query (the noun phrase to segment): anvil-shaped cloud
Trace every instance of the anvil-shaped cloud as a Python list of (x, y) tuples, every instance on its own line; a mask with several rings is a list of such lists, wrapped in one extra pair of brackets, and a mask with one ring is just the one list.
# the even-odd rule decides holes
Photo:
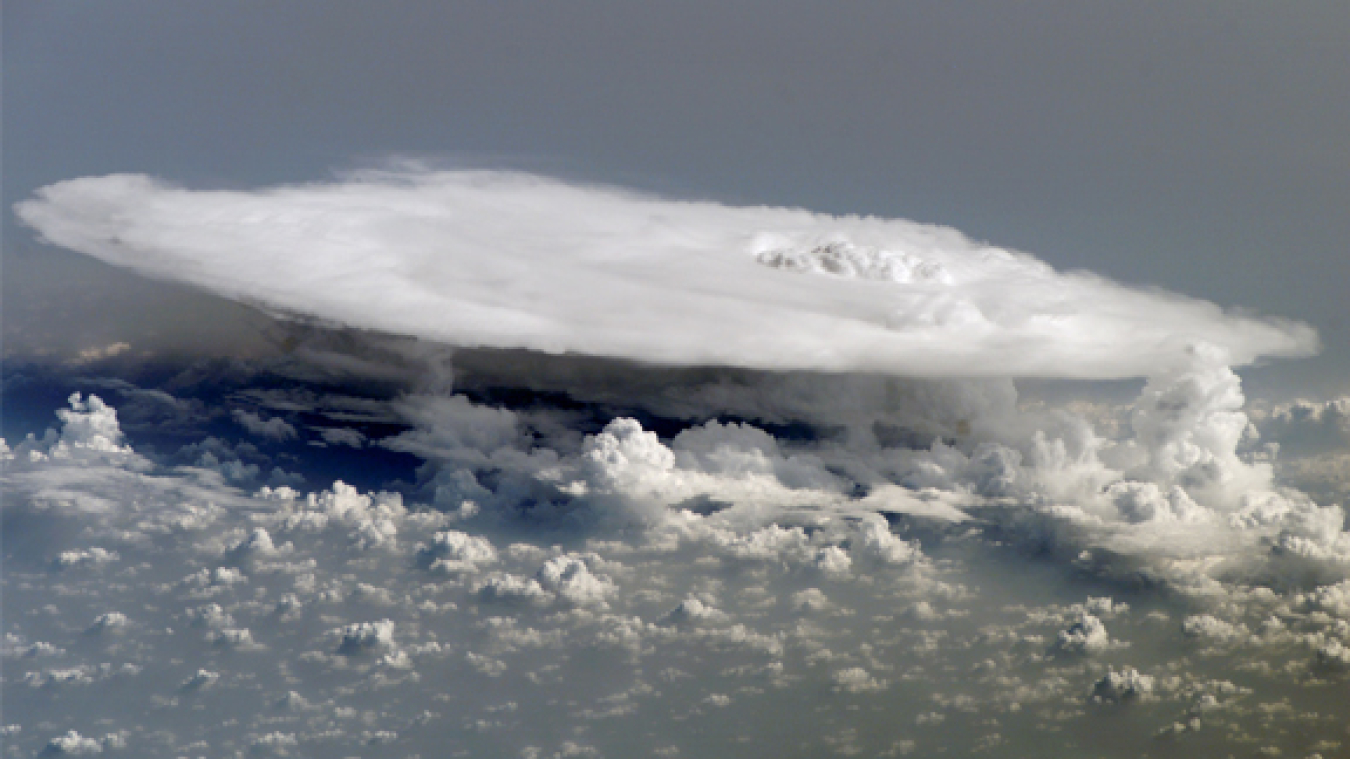
[(1023, 376), (1110, 378), (1150, 375), (1179, 365), (1196, 344), (1217, 348), (1235, 365), (1269, 356), (1306, 355), (1316, 350), (1317, 334), (1305, 324), (1228, 313), (1214, 304), (1156, 290), (1134, 289), (1082, 272), (1062, 273), (1025, 254), (974, 242), (951, 229), (898, 220), (820, 215), (801, 210), (674, 201), (517, 173), (404, 168), (348, 174), (336, 181), (244, 191), (194, 191), (138, 174), (82, 178), (47, 186), (15, 209), (47, 241), (153, 277), (179, 281), (276, 311), (462, 346), (510, 348), (616, 357), (667, 365), (720, 365), (764, 369), (881, 372), (917, 376)]

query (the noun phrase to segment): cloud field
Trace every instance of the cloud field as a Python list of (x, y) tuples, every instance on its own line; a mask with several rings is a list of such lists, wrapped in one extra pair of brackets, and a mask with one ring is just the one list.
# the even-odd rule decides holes
[[(818, 440), (778, 438), (749, 422), (696, 422), (664, 440), (627, 416), (580, 435), (574, 409), (492, 407), (461, 394), (407, 394), (388, 402), (407, 428), (372, 444), (415, 453), (424, 463), (410, 497), (334, 484), (266, 487), (267, 471), (240, 465), (255, 452), (285, 460), (277, 424), (251, 424), (250, 439), (189, 445), (196, 459), (175, 465), (137, 453), (121, 429), (116, 410), (96, 396), (73, 396), (54, 430), (6, 450), (6, 751), (13, 756), (47, 754), (352, 756), (390, 750), (409, 755), (585, 756), (766, 754), (923, 756), (934, 752), (1069, 755), (1090, 744), (1097, 755), (1130, 756), (1277, 748), (1334, 753), (1346, 738), (1343, 691), (1350, 675), (1350, 548), (1341, 512), (1271, 483), (1272, 464), (1200, 445), (1228, 425), (1223, 394), (1188, 380), (1146, 391), (1136, 407), (1114, 412), (1139, 420), (1185, 390), (1221, 399), (1185, 429), (1101, 441), (1060, 416), (999, 408), (967, 434), (921, 448), (879, 444), (871, 424)], [(296, 435), (319, 444), (343, 405), (301, 391), (232, 396), (236, 418), (291, 422)], [(992, 439), (1032, 422), (1040, 425), (1020, 446)], [(1102, 457), (1133, 462), (1130, 474), (1105, 466)], [(1249, 484), (1235, 494), (1220, 485), (1235, 479)]]
[[(261, 191), (192, 191), (136, 175), (81, 179), (50, 186), (18, 211), (51, 243), (308, 321), (280, 357), (144, 369), (124, 350), (62, 369), (7, 366), (6, 400), (76, 388), (47, 433), (11, 437), (4, 451), (5, 756), (790, 756), (1339, 756), (1350, 747), (1350, 539), (1343, 505), (1349, 492), (1350, 400), (1247, 403), (1235, 366), (1315, 349), (1310, 328), (1051, 267), (944, 229), (902, 222), (664, 200), (516, 174), (399, 169)], [(1136, 378), (1134, 398), (1028, 402), (1013, 379), (1021, 377)]]

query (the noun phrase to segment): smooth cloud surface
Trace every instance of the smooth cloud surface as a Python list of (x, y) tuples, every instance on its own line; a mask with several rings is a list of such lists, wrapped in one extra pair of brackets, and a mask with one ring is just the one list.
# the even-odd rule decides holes
[(1237, 365), (1268, 356), (1306, 355), (1316, 349), (1317, 336), (1307, 325), (1229, 314), (1213, 304), (1153, 290), (1131, 289), (1085, 273), (1060, 273), (1030, 256), (973, 242), (954, 230), (899, 220), (828, 216), (781, 208), (736, 208), (705, 202), (677, 202), (515, 173), (407, 170), (356, 173), (334, 183), (287, 186), (253, 191), (192, 191), (138, 174), (83, 178), (51, 185), (16, 207), (18, 215), (48, 241), (154, 277), (187, 282), (231, 298), (353, 326), (471, 346), (579, 353), (675, 365), (880, 372), (917, 376), (1029, 376), (1107, 378), (1153, 375), (1182, 365), (1195, 345), (1215, 346)]

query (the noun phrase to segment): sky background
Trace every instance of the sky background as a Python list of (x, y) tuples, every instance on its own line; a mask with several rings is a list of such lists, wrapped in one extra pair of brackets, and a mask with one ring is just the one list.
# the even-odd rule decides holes
[[(373, 3), (174, 3), (87, 3), (7, 2), (4, 17), (4, 206), (55, 180), (117, 172), (143, 172), (198, 187), (244, 187), (325, 179), (331, 172), (404, 154), (468, 166), (515, 168), (693, 198), (907, 218), (954, 226), (974, 238), (1030, 252), (1060, 268), (1086, 268), (1126, 282), (1157, 285), (1217, 302), (1305, 320), (1321, 330), (1324, 356), (1245, 374), (1249, 389), (1324, 395), (1343, 391), (1350, 360), (1343, 295), (1350, 272), (1350, 83), (1350, 8), (1342, 4), (1169, 3), (863, 4), (849, 9), (805, 3), (660, 4), (595, 3), (524, 8), (515, 4), (401, 3), (396, 12)], [(4, 236), (5, 349), (77, 350), (123, 340), (140, 347), (195, 345), (229, 353), (257, 339), (245, 311), (180, 288), (150, 285), (77, 255), (36, 245), (7, 213)]]

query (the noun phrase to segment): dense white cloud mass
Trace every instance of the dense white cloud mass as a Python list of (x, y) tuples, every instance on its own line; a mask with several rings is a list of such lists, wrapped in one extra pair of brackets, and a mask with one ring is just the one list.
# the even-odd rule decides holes
[(137, 174), (78, 179), (50, 185), (15, 210), (48, 241), (151, 276), (187, 282), (235, 299), (337, 323), (454, 344), (618, 357), (665, 364), (881, 372), (918, 376), (1130, 377), (1187, 365), (1186, 351), (1197, 345), (1213, 346), (1235, 364), (1314, 351), (1317, 336), (1305, 325), (1227, 313), (1212, 304), (1158, 291), (1127, 288), (1085, 273), (1061, 273), (1024, 254), (973, 242), (954, 230), (896, 220), (827, 216), (780, 208), (736, 208), (705, 202), (676, 202), (526, 175), (496, 172), (438, 172), (409, 168), (353, 174), (334, 183), (287, 186), (255, 191), (193, 191)]

